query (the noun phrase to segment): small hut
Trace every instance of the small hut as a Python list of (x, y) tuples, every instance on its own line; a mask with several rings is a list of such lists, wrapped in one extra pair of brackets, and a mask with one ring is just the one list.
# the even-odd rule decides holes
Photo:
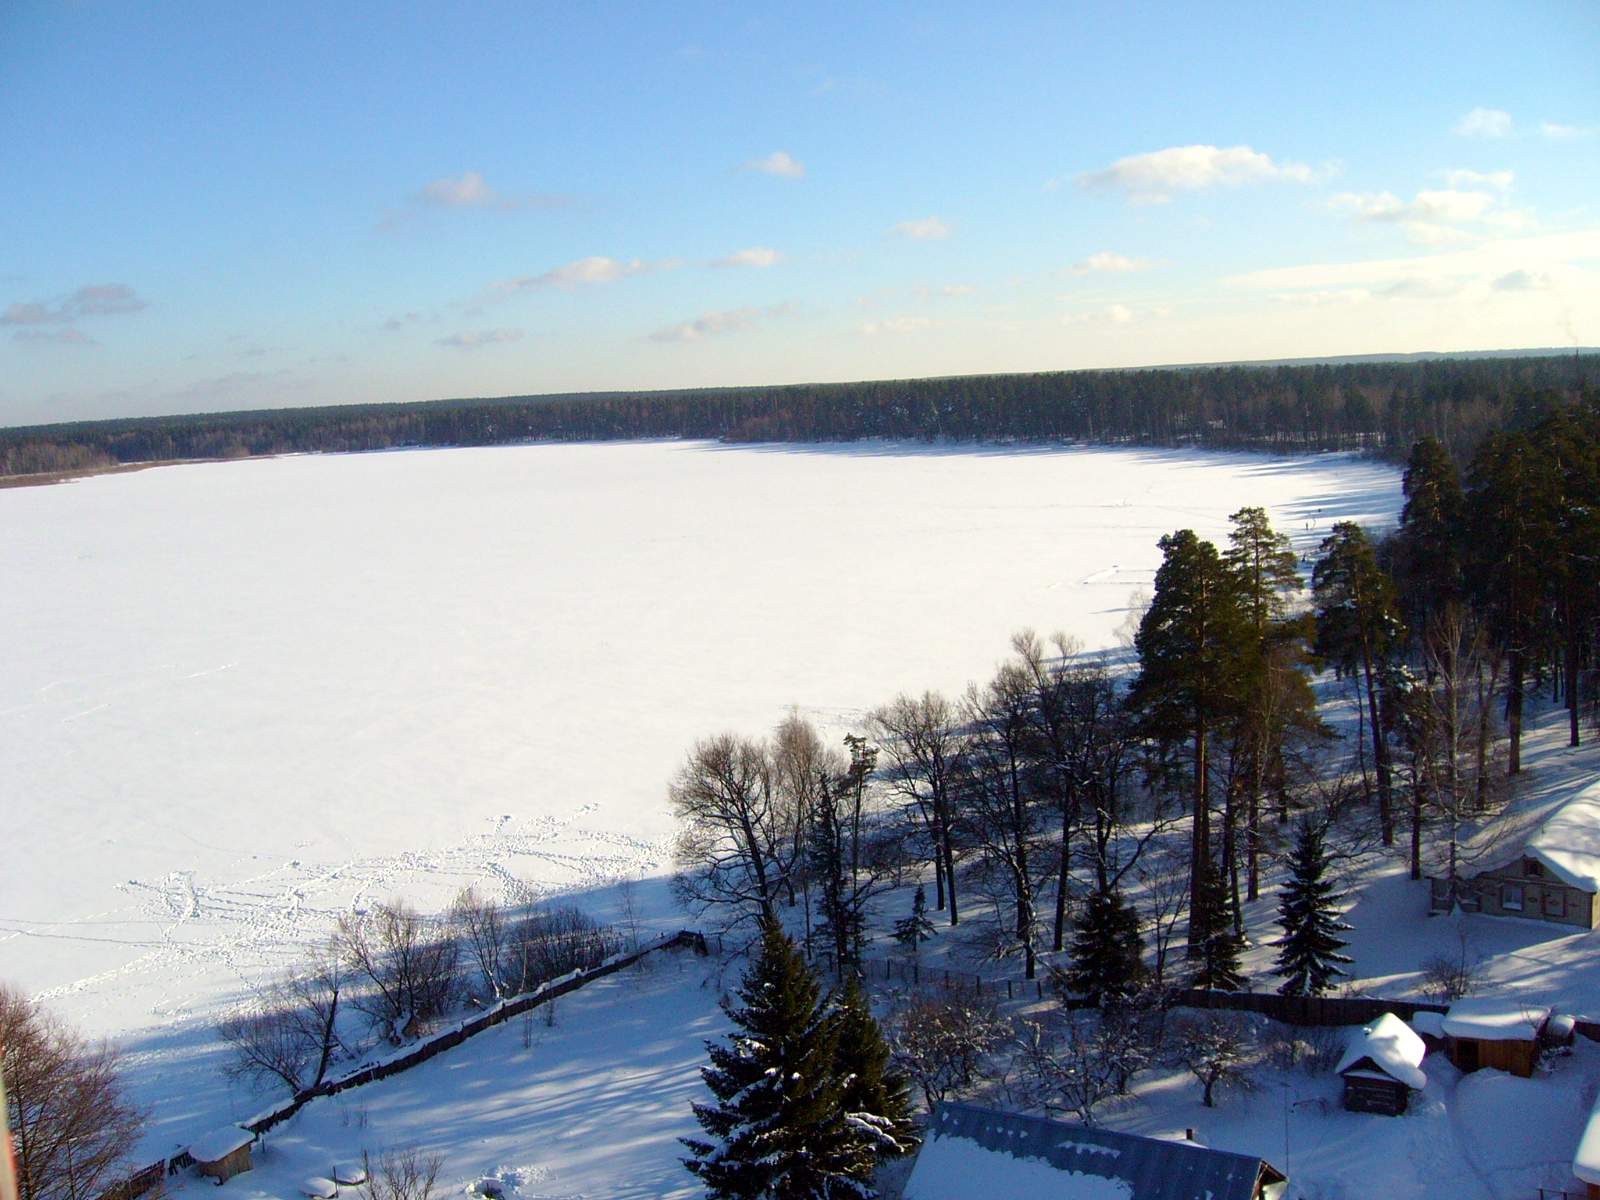
[(252, 1169), (251, 1147), (256, 1135), (249, 1130), (235, 1124), (218, 1128), (190, 1145), (188, 1152), (193, 1159), (199, 1173), (216, 1179), (219, 1185), (235, 1175)]
[(1378, 1019), (1351, 1035), (1347, 1048), (1335, 1071), (1344, 1079), (1344, 1106), (1345, 1110), (1396, 1116), (1406, 1112), (1411, 1091), (1425, 1088), (1427, 1075), (1419, 1068), (1427, 1050), (1422, 1038), (1393, 1013), (1384, 1013)]
[(1484, 1068), (1498, 1069), (1522, 1077), (1531, 1077), (1538, 1058), (1539, 1042), (1551, 1014), (1550, 1008), (1503, 998), (1480, 997), (1456, 1000), (1445, 1015), (1441, 1026), (1448, 1040), (1451, 1061), (1464, 1073)]

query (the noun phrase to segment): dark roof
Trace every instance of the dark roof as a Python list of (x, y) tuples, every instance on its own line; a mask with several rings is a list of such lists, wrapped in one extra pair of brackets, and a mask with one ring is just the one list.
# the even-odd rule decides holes
[[(1212, 1149), (1195, 1143), (1149, 1137), (947, 1101), (938, 1105), (927, 1132), (927, 1141), (946, 1138), (965, 1139), (990, 1152), (1018, 1159), (1040, 1160), (1059, 1170), (1123, 1181), (1130, 1189), (1129, 1200), (1254, 1200), (1258, 1182), (1274, 1183), (1284, 1180), (1282, 1173), (1258, 1157)], [(1009, 1200), (1002, 1172), (997, 1171), (983, 1200)]]

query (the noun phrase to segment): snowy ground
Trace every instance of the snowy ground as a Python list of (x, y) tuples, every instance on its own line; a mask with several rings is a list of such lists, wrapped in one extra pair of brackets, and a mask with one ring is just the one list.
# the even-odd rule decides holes
[[(705, 1061), (704, 1041), (725, 1032), (728, 1023), (718, 1008), (717, 965), (683, 950), (652, 956), (647, 967), (607, 977), (557, 1001), (553, 1027), (536, 1011), (529, 1022), (511, 1020), (404, 1074), (308, 1105), (253, 1152), (253, 1169), (226, 1184), (231, 1200), (297, 1197), (302, 1179), (330, 1176), (335, 1165), (405, 1147), (444, 1156), (436, 1196), (457, 1196), (481, 1178), (497, 1178), (508, 1200), (560, 1200), (689, 1197), (701, 1191), (678, 1160), (686, 1152), (676, 1139), (699, 1132), (690, 1103), (707, 1099), (697, 1070)], [(214, 1195), (212, 1182), (185, 1172), (176, 1195), (196, 1200)]]
[[(1387, 524), (1399, 509), (1398, 476), (1389, 468), (1340, 456), (1288, 459), (1166, 451), (855, 446), (729, 448), (705, 443), (633, 443), (326, 456), (173, 467), (0, 493), (0, 619), (9, 636), (0, 685), (0, 759), (7, 771), (0, 899), (0, 978), (19, 984), (89, 1032), (115, 1035), (127, 1046), (136, 1093), (155, 1104), (153, 1150), (256, 1104), (222, 1079), (213, 1019), (327, 933), (340, 912), (398, 895), (435, 909), (469, 881), (510, 900), (564, 893), (603, 907), (617, 878), (662, 879), (672, 827), (664, 787), (693, 739), (728, 728), (760, 734), (796, 704), (835, 738), (898, 690), (958, 689), (990, 672), (1018, 627), (1069, 631), (1090, 647), (1115, 645), (1132, 593), (1150, 587), (1161, 535), (1183, 526), (1221, 540), (1235, 508), (1261, 504), (1309, 550), (1338, 518)], [(656, 920), (675, 921), (659, 882), (640, 889)]]

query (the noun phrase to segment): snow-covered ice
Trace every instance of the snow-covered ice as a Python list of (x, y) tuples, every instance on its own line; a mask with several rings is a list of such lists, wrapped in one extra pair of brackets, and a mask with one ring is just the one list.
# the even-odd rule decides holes
[[(727, 729), (762, 734), (794, 704), (836, 739), (898, 690), (957, 689), (990, 673), (1015, 629), (1066, 630), (1091, 648), (1116, 646), (1133, 591), (1150, 588), (1162, 535), (1184, 526), (1221, 541), (1234, 509), (1259, 504), (1308, 551), (1337, 519), (1392, 523), (1401, 499), (1394, 469), (1342, 455), (1288, 459), (1178, 451), (885, 445), (748, 447), (656, 442), (444, 450), (187, 465), (0, 492), (0, 615), (9, 634), (0, 688), (6, 814), (0, 892), (0, 977), (20, 985), (90, 1033), (120, 1036), (141, 1095), (160, 1102), (150, 1138), (157, 1149), (261, 1105), (222, 1080), (213, 1020), (326, 936), (340, 913), (398, 896), (437, 910), (465, 883), (510, 901), (576, 892), (580, 903), (604, 904), (616, 879), (664, 876), (673, 826), (664, 789), (693, 739)], [(665, 920), (664, 888), (640, 891)]]

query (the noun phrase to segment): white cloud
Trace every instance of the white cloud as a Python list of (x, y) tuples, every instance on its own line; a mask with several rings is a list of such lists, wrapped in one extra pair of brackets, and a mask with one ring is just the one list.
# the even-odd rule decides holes
[(1084, 275), (1094, 273), (1124, 273), (1148, 269), (1152, 265), (1148, 260), (1135, 258), (1107, 251), (1101, 251), (1075, 263), (1068, 269), (1072, 275)]
[(766, 174), (783, 178), (796, 179), (803, 178), (807, 172), (805, 166), (785, 151), (778, 150), (762, 158), (750, 160), (743, 164), (742, 170)]
[(566, 290), (612, 283), (636, 275), (673, 269), (682, 265), (679, 259), (648, 261), (640, 259), (622, 260), (606, 256), (590, 256), (558, 266), (536, 276), (524, 276), (498, 282), (490, 289), (495, 295), (504, 296), (527, 290), (554, 288)]
[(1454, 127), (1454, 132), (1459, 136), (1467, 137), (1498, 138), (1509, 136), (1513, 128), (1513, 121), (1510, 114), (1502, 110), (1484, 107), (1475, 107), (1463, 116)]
[(1451, 189), (1482, 187), (1489, 187), (1501, 191), (1510, 190), (1514, 182), (1514, 173), (1510, 170), (1483, 172), (1467, 169), (1453, 169), (1441, 173)]
[(1536, 272), (1587, 260), (1600, 259), (1600, 228), (1581, 232), (1485, 241), (1468, 248), (1403, 257), (1273, 268), (1227, 277), (1222, 282), (1228, 286), (1277, 292), (1358, 287), (1378, 288), (1422, 279), (1451, 281), (1464, 278), (1491, 280), (1518, 271)]
[(920, 332), (933, 326), (931, 318), (919, 316), (897, 316), (879, 321), (862, 323), (858, 328), (864, 336), (876, 336), (882, 334), (908, 334)]
[(1225, 148), (1209, 145), (1189, 145), (1126, 157), (1101, 170), (1077, 175), (1076, 182), (1084, 188), (1121, 192), (1130, 202), (1147, 204), (1169, 202), (1173, 193), (1275, 180), (1309, 182), (1315, 174), (1308, 165), (1290, 162), (1277, 163), (1268, 155), (1243, 145)]
[(949, 237), (952, 231), (950, 226), (934, 215), (925, 218), (905, 220), (897, 223), (889, 230), (892, 234), (914, 240), (941, 240)]
[(1596, 127), (1585, 127), (1549, 121), (1543, 121), (1540, 125), (1540, 132), (1545, 138), (1553, 140), (1570, 140), (1584, 138), (1592, 136), (1598, 131)]
[(1280, 293), (1273, 296), (1273, 300), (1280, 303), (1315, 308), (1337, 306), (1346, 306), (1365, 302), (1373, 298), (1370, 290), (1363, 288), (1345, 288), (1300, 292)]
[(1409, 240), (1421, 245), (1442, 245), (1469, 240), (1472, 234), (1459, 226), (1475, 225), (1503, 230), (1520, 230), (1532, 223), (1527, 214), (1497, 207), (1498, 198), (1489, 192), (1456, 189), (1422, 190), (1409, 203), (1390, 193), (1342, 193), (1330, 198), (1329, 207), (1353, 214), (1360, 221), (1396, 224), (1404, 230)]
[(491, 345), (518, 341), (524, 335), (521, 329), (491, 329), (491, 330), (459, 332), (437, 340), (436, 344), (445, 347), (461, 349), (475, 349)]
[(961, 283), (943, 285), (940, 289), (940, 294), (946, 297), (958, 297), (968, 295), (977, 291), (976, 285)]
[(74, 322), (82, 318), (133, 314), (148, 307), (147, 302), (140, 298), (130, 286), (112, 283), (82, 286), (56, 302), (42, 301), (12, 303), (0, 315), (0, 325), (20, 326)]
[(775, 250), (764, 247), (753, 247), (737, 251), (730, 255), (712, 262), (714, 267), (737, 267), (768, 268), (780, 261), (781, 255)]

